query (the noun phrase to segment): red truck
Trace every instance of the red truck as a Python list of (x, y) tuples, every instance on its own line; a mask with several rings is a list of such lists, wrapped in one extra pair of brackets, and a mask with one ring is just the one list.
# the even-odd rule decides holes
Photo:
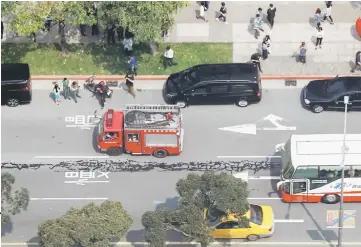
[(169, 155), (178, 155), (182, 152), (184, 131), (182, 128), (182, 115), (179, 107), (172, 105), (148, 105), (133, 104), (126, 105), (124, 110), (115, 111), (117, 110), (110, 109), (105, 113), (98, 125), (98, 134), (97, 138), (99, 151), (107, 153), (110, 156), (118, 156), (123, 153), (127, 153), (135, 155), (152, 155), (159, 158), (163, 158)]

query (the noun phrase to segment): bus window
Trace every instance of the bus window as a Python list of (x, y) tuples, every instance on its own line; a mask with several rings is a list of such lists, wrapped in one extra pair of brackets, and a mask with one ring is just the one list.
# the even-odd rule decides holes
[(335, 180), (341, 177), (341, 167), (339, 166), (320, 166), (319, 178), (331, 180)]
[(293, 187), (293, 194), (301, 193), (306, 192), (307, 192), (307, 181), (297, 181), (292, 183)]
[(348, 166), (346, 167), (345, 168), (345, 177), (361, 177), (361, 166)]
[(319, 167), (315, 166), (304, 167), (301, 166), (297, 168), (295, 173), (294, 174), (293, 179), (307, 178), (310, 179), (314, 178), (314, 179), (318, 178), (318, 168)]

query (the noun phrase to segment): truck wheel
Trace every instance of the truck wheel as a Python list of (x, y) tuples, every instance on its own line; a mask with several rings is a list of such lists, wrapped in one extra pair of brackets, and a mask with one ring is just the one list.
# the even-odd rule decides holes
[(333, 204), (337, 203), (340, 199), (340, 197), (336, 194), (327, 194), (329, 195), (324, 195), (322, 199), (322, 203), (323, 202), (327, 204)]
[(251, 241), (255, 241), (259, 239), (259, 236), (254, 234), (249, 235), (247, 236), (247, 240)]
[(166, 151), (162, 149), (158, 149), (153, 152), (153, 156), (159, 158), (163, 158), (167, 156), (168, 155), (167, 151)]
[(121, 149), (116, 147), (111, 147), (113, 148), (109, 148), (106, 152), (109, 156), (118, 156), (122, 154), (122, 150)]
[(11, 98), (7, 100), (7, 105), (10, 107), (15, 107), (19, 105), (19, 100), (15, 98)]

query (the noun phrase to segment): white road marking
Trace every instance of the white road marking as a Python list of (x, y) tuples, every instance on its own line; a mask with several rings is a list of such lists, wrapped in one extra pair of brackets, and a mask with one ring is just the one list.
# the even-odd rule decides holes
[(64, 127), (73, 128), (77, 127), (84, 128), (82, 127), (86, 128), (85, 127), (91, 128), (89, 127), (96, 127), (96, 125), (90, 124), (84, 124), (80, 125), (67, 125)]
[(263, 198), (246, 198), (249, 200), (282, 200), (282, 198), (276, 197), (267, 197)]
[(30, 198), (31, 201), (39, 201), (50, 200), (48, 201), (54, 200), (58, 201), (65, 200), (108, 200), (108, 198)]
[(280, 180), (280, 176), (248, 176), (248, 180)]
[(64, 183), (69, 184), (75, 184), (73, 183), (77, 184), (81, 184), (92, 183), (108, 183), (111, 181), (82, 181), (76, 180), (78, 181), (64, 181)]
[(218, 159), (231, 159), (236, 158), (236, 159), (240, 158), (251, 159), (266, 158), (281, 158), (281, 156), (217, 156)]
[(277, 223), (304, 223), (304, 220), (302, 219), (275, 219), (274, 222)]
[(38, 159), (109, 159), (109, 156), (36, 156), (33, 158)]

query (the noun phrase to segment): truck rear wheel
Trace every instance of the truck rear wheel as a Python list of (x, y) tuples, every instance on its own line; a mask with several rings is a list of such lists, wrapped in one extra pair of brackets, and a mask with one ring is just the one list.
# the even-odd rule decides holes
[(122, 154), (122, 150), (121, 149), (116, 147), (111, 147), (113, 148), (109, 148), (106, 152), (109, 156), (118, 156)]
[(165, 150), (161, 149), (158, 149), (153, 152), (153, 156), (159, 158), (163, 158), (167, 156), (168, 154), (169, 153)]

